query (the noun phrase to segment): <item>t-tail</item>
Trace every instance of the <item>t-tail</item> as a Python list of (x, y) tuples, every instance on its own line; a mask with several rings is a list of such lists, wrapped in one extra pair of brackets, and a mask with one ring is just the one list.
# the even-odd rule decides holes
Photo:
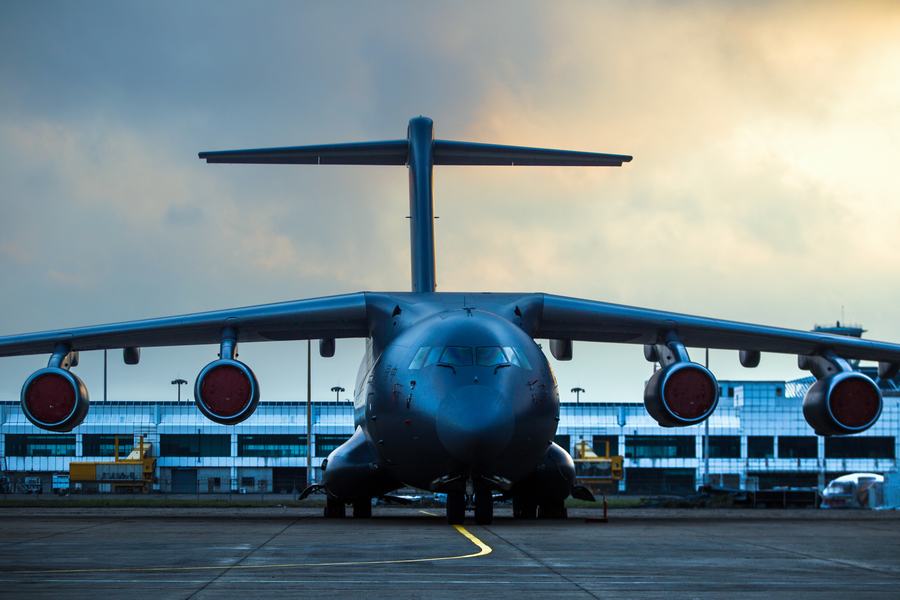
[(632, 156), (624, 155), (512, 146), (434, 139), (433, 122), (430, 118), (420, 116), (410, 120), (406, 140), (399, 140), (204, 152), (198, 154), (209, 163), (352, 165), (406, 165), (409, 171), (412, 292), (434, 292), (436, 288), (434, 234), (434, 215), (432, 173), (434, 165), (517, 166), (619, 166), (632, 160)]

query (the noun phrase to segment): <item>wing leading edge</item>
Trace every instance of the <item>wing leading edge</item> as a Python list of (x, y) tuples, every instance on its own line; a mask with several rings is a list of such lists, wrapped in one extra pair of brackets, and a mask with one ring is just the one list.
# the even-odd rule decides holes
[(218, 344), (221, 340), (223, 327), (236, 329), (238, 342), (361, 337), (369, 336), (369, 325), (366, 292), (349, 294), (150, 319), (0, 337), (0, 356), (9, 356), (51, 353), (60, 342), (69, 344), (72, 350), (92, 350), (129, 347), (146, 347), (209, 344)]
[(796, 330), (709, 318), (554, 295), (544, 294), (541, 317), (533, 336), (540, 338), (622, 343), (651, 344), (663, 342), (670, 333), (674, 333), (685, 346), (721, 349), (746, 350), (803, 355), (819, 354), (830, 350), (842, 357), (900, 364), (900, 345), (836, 335)]

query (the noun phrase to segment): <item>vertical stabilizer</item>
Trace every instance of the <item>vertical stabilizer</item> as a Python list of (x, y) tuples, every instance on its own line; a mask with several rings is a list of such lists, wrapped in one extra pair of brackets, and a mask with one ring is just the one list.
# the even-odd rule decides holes
[(198, 157), (212, 163), (342, 165), (404, 165), (408, 167), (410, 187), (410, 236), (412, 292), (433, 293), (436, 289), (435, 266), (433, 187), (433, 165), (508, 166), (619, 166), (631, 160), (632, 156), (624, 155), (502, 145), (434, 139), (433, 120), (419, 115), (409, 121), (406, 140), (398, 140), (201, 152)]
[(433, 121), (426, 117), (417, 117), (410, 120), (408, 128), (408, 156), (411, 253), (412, 292), (432, 292), (436, 290), (435, 269), (433, 182)]

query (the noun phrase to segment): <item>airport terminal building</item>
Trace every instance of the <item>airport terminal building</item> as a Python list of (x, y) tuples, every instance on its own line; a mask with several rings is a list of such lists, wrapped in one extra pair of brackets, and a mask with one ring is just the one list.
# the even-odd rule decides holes
[[(900, 387), (893, 381), (880, 382), (885, 397), (882, 418), (869, 430), (855, 437), (817, 437), (802, 416), (801, 401), (813, 378), (790, 381), (721, 381), (721, 399), (715, 413), (705, 424), (684, 428), (663, 429), (646, 413), (642, 403), (562, 402), (557, 442), (572, 453), (579, 440), (586, 440), (601, 454), (609, 442), (610, 453), (624, 456), (624, 480), (618, 484), (621, 494), (688, 494), (705, 482), (748, 489), (768, 489), (781, 486), (820, 487), (837, 475), (861, 471), (883, 473), (897, 470), (900, 424)], [(38, 429), (25, 419), (17, 402), (0, 402), (0, 472), (13, 482), (24, 477), (41, 477), (48, 492), (53, 473), (68, 473), (70, 461), (112, 461), (117, 437), (124, 454), (142, 436), (151, 446), (151, 455), (157, 458), (153, 489), (164, 493), (291, 493), (306, 486), (308, 434), (311, 438), (313, 480), (320, 478), (322, 460), (354, 432), (351, 402), (313, 402), (311, 432), (306, 431), (306, 402), (262, 402), (252, 417), (234, 427), (219, 425), (205, 419), (192, 402), (94, 402), (84, 423), (68, 434), (48, 433)]]

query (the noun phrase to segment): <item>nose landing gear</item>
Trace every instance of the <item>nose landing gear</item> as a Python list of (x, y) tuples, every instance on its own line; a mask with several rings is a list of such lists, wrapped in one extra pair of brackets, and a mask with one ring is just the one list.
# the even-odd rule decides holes
[(461, 492), (447, 492), (447, 519), (450, 524), (464, 524), (467, 506), (471, 504), (474, 512), (476, 525), (491, 525), (493, 518), (493, 494), (491, 488), (483, 483), (477, 483), (474, 487), (474, 494), (468, 494)]
[(447, 502), (446, 507), (448, 523), (452, 525), (457, 524), (461, 525), (464, 521), (467, 501), (465, 492), (447, 492)]

